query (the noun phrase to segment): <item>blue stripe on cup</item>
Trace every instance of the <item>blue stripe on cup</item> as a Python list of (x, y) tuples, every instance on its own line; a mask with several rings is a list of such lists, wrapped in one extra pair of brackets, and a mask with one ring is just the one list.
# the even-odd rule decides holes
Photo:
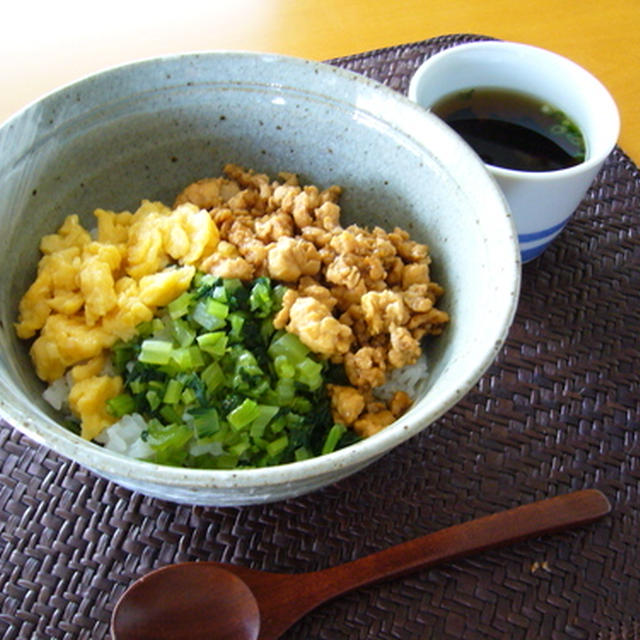
[[(521, 249), (521, 257), (523, 264), (539, 256), (546, 249), (557, 233), (559, 233), (569, 220), (570, 216), (561, 222), (553, 226), (537, 232), (524, 234), (519, 234), (518, 237)], [(532, 247), (523, 247), (523, 245), (531, 242), (542, 241), (542, 242)]]
[(568, 221), (570, 216), (566, 218), (566, 219), (555, 225), (546, 229), (532, 233), (522, 234), (517, 235), (520, 243), (533, 241), (542, 239), (559, 231), (565, 226)]

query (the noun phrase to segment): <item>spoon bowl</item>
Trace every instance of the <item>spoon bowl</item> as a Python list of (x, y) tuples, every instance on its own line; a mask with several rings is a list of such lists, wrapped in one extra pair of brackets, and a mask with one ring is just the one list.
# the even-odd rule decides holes
[[(118, 613), (114, 615), (113, 634), (115, 638), (135, 638), (139, 640), (186, 637), (184, 633), (185, 621), (198, 619), (198, 624), (190, 628), (188, 638), (192, 640), (257, 640), (260, 627), (260, 613), (257, 601), (251, 589), (244, 580), (217, 564), (206, 563), (170, 565), (149, 573), (131, 586), (118, 606)], [(207, 615), (202, 619), (203, 611)]]
[(113, 640), (275, 640), (307, 613), (319, 605), (356, 588), (434, 566), (440, 563), (529, 538), (592, 522), (612, 511), (610, 503), (600, 491), (589, 489), (539, 501), (456, 525), (406, 542), (362, 558), (320, 571), (294, 574), (272, 573), (218, 562), (189, 562), (170, 565), (152, 572), (133, 583), (120, 599), (113, 612), (111, 628)]

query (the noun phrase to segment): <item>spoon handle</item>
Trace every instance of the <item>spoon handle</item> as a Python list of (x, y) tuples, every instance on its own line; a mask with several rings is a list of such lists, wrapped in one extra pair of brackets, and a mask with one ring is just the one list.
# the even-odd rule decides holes
[(454, 560), (471, 554), (575, 526), (587, 524), (609, 513), (612, 507), (606, 497), (598, 490), (588, 489), (535, 502), (459, 524), (392, 547), (365, 557), (315, 573), (318, 589), (324, 594), (316, 593), (325, 601), (356, 588), (430, 567), (442, 562)]

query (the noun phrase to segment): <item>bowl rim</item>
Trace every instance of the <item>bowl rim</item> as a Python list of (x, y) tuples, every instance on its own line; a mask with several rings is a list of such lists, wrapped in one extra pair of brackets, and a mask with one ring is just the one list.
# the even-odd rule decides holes
[[(143, 58), (92, 73), (60, 87), (35, 100), (0, 125), (0, 131), (37, 104), (105, 74), (124, 73), (133, 68), (148, 65), (162, 65), (169, 61), (202, 57), (210, 58), (234, 56), (290, 65), (305, 66), (318, 74), (331, 74), (374, 91), (382, 98), (396, 102), (413, 117), (423, 119), (431, 129), (437, 128), (451, 140), (451, 144), (469, 161), (486, 180), (485, 187), (502, 209), (505, 235), (510, 237), (511, 258), (505, 261), (504, 267), (511, 289), (508, 303), (503, 306), (493, 339), (493, 345), (468, 375), (435, 411), (406, 419), (401, 417), (396, 423), (374, 435), (338, 451), (301, 461), (261, 468), (223, 470), (170, 467), (139, 460), (98, 447), (67, 430), (43, 413), (28, 415), (0, 396), (0, 416), (31, 439), (76, 462), (103, 475), (113, 475), (141, 482), (177, 488), (220, 489), (244, 489), (280, 486), (330, 475), (340, 470), (362, 467), (419, 433), (459, 402), (479, 379), (495, 359), (506, 339), (516, 312), (521, 280), (521, 260), (515, 225), (503, 195), (493, 177), (489, 174), (476, 154), (467, 144), (439, 119), (398, 91), (355, 72), (325, 63), (287, 55), (246, 51), (209, 50)], [(12, 392), (0, 377), (0, 386), (12, 396)], [(384, 120), (387, 126), (398, 131), (398, 124)], [(423, 142), (416, 142), (425, 149)]]

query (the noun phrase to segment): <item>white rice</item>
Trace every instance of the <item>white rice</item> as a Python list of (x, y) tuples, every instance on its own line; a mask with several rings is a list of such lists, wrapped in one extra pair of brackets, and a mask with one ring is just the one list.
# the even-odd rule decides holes
[[(100, 433), (95, 440), (107, 449), (136, 458), (149, 458), (153, 453), (151, 447), (144, 442), (141, 437), (142, 432), (148, 427), (142, 415), (132, 414), (124, 417)], [(59, 411), (67, 417), (72, 417), (68, 402), (68, 398), (71, 386), (70, 373), (50, 384), (43, 393), (43, 397), (55, 410)]]
[(67, 376), (63, 376), (52, 383), (46, 388), (42, 395), (45, 400), (56, 410), (66, 413), (67, 403), (70, 390), (69, 380), (68, 380)]
[(414, 402), (419, 397), (428, 377), (428, 368), (426, 355), (423, 352), (419, 359), (414, 364), (405, 366), (394, 370), (388, 378), (385, 384), (379, 387), (374, 390), (374, 395), (383, 401), (388, 402), (396, 391), (403, 391), (407, 393)]
[(147, 429), (147, 423), (140, 414), (134, 413), (123, 417), (118, 421), (109, 427), (103, 430), (95, 439), (99, 443), (104, 445), (106, 449), (132, 457), (137, 458), (145, 458), (150, 457), (153, 453), (152, 449), (141, 437), (142, 432)]

